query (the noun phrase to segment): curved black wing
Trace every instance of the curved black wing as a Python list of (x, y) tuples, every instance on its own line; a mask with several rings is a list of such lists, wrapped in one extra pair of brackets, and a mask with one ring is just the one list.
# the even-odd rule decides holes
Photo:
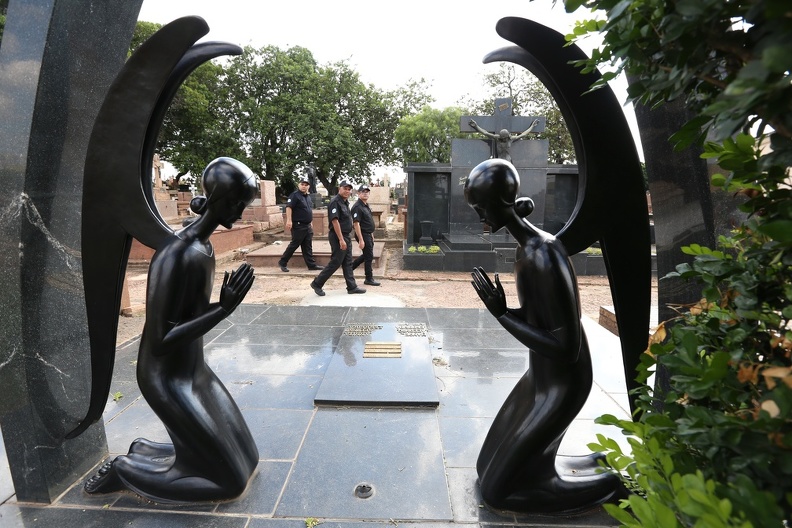
[(611, 286), (622, 350), (624, 368), (628, 390), (637, 387), (635, 377), (640, 355), (647, 347), (651, 301), (651, 247), (647, 204), (640, 162), (630, 130), (617, 99), (609, 87), (589, 92), (591, 85), (600, 78), (599, 72), (583, 75), (570, 61), (586, 59), (586, 55), (575, 45), (567, 45), (563, 35), (531, 20), (508, 16), (496, 24), (498, 35), (518, 45), (497, 50), (487, 55), (483, 62), (508, 61), (523, 66), (536, 76), (554, 97), (564, 118), (573, 140), (579, 167), (579, 185), (575, 208), (569, 220), (557, 235), (571, 254), (580, 252), (596, 241), (600, 241)]
[(205, 21), (198, 17), (185, 17), (166, 25), (145, 42), (128, 60), (111, 86), (96, 120), (89, 143), (85, 166), (82, 214), (82, 250), (83, 276), (91, 351), (92, 381), (89, 409), (81, 422), (66, 438), (76, 437), (101, 417), (109, 393), (115, 355), (115, 345), (124, 276), (132, 237), (155, 250), (172, 232), (156, 208), (151, 185), (151, 165), (157, 138), (165, 113), (182, 82), (199, 64), (218, 56), (243, 52), (238, 46), (222, 43), (193, 44), (210, 30)]

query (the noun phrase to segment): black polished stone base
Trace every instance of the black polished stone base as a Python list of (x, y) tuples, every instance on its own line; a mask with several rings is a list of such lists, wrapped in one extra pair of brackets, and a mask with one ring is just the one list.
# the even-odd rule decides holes
[[(424, 324), (392, 323), (368, 325), (348, 325), (340, 339), (337, 349), (327, 369), (314, 401), (316, 405), (401, 406), (437, 407), (439, 400), (432, 363), (429, 337)], [(371, 343), (398, 343), (401, 348), (400, 357), (364, 357), (364, 348)]]
[[(613, 526), (617, 524), (600, 508), (574, 516), (521, 515), (487, 510), (479, 494), (475, 463), (493, 417), (527, 367), (526, 348), (509, 335), (486, 310), (468, 309), (243, 305), (206, 338), (206, 359), (238, 403), (260, 452), (259, 468), (243, 498), (225, 503), (156, 504), (123, 492), (97, 496), (85, 495), (80, 477), (52, 506), (40, 507), (10, 499), (0, 506), (0, 526), (14, 528), (32, 525), (74, 527), (131, 525), (166, 527), (304, 528), (309, 517), (317, 518), (323, 526), (360, 527), (363, 519), (385, 526), (392, 518), (402, 524), (451, 528), (464, 525), (552, 526), (557, 528)], [(348, 326), (373, 322), (385, 326), (402, 322), (427, 325), (432, 375), (439, 404), (436, 408), (318, 407), (313, 402), (336, 357), (344, 359)], [(584, 322), (593, 353), (594, 384), (589, 400), (567, 433), (559, 451), (563, 455), (584, 455), (597, 432), (619, 440), (619, 431), (593, 423), (595, 418), (606, 413), (626, 418), (628, 405), (623, 374), (612, 366), (621, 360), (618, 338), (588, 319)], [(121, 399), (109, 401), (104, 416), (111, 456), (126, 452), (131, 440), (140, 436), (166, 442), (167, 432), (139, 394), (135, 380), (136, 341), (119, 348), (111, 394), (121, 393)], [(354, 491), (363, 483), (373, 488), (370, 498), (360, 498)]]

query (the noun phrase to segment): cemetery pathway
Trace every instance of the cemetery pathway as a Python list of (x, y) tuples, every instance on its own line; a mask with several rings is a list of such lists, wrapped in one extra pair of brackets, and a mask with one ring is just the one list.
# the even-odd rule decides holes
[[(383, 284), (379, 287), (367, 287), (376, 293), (398, 298), (405, 307), (444, 308), (483, 308), (483, 304), (470, 284), (470, 274), (465, 272), (436, 272), (408, 270), (403, 269), (400, 248), (386, 248), (387, 257), (384, 268), (375, 271), (376, 278)], [(255, 269), (256, 281), (244, 302), (252, 304), (300, 305), (302, 300), (312, 292), (309, 285), (316, 273), (307, 270), (296, 260), (292, 264), (290, 273), (283, 273), (276, 267)], [(127, 282), (134, 315), (119, 317), (118, 344), (123, 343), (136, 337), (141, 333), (144, 321), (144, 307), (147, 269), (136, 268), (128, 271)], [(596, 321), (599, 317), (600, 306), (611, 306), (612, 302), (607, 277), (601, 276), (582, 276), (578, 278), (581, 295), (582, 314)], [(225, 271), (236, 269), (241, 262), (233, 260), (232, 254), (218, 260), (214, 294), (216, 300)], [(500, 277), (508, 298), (508, 306), (518, 306), (513, 277), (509, 274)], [(326, 283), (325, 290), (339, 290), (345, 288), (340, 270)], [(656, 305), (656, 292), (657, 282), (656, 277), (653, 281), (653, 301)], [(362, 286), (362, 272), (357, 274)]]

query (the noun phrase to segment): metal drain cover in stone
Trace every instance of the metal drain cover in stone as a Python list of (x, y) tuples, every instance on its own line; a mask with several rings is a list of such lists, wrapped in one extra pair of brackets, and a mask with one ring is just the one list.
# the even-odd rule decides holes
[(314, 400), (315, 405), (389, 406), (406, 406), (437, 407), (439, 400), (432, 361), (428, 330), (425, 324), (403, 323), (372, 323), (347, 324), (335, 350)]

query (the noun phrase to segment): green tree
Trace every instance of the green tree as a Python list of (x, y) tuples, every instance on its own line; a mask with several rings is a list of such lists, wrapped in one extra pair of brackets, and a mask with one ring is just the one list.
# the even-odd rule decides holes
[(304, 144), (300, 139), (310, 127), (312, 117), (323, 102), (317, 96), (319, 73), (317, 64), (309, 49), (298, 47), (282, 50), (274, 46), (266, 46), (259, 49), (247, 47), (242, 55), (231, 60), (227, 68), (225, 81), (226, 101), (223, 112), (230, 129), (234, 130), (244, 153), (243, 159), (260, 177), (278, 182), (286, 191), (290, 190), (294, 172), (307, 161)]
[(434, 102), (434, 98), (428, 93), (431, 86), (426, 80), (422, 78), (418, 80), (411, 79), (403, 86), (389, 92), (385, 92), (384, 95), (393, 111), (400, 120), (408, 115), (415, 114), (426, 106)]
[(317, 177), (331, 193), (335, 192), (338, 180), (345, 177), (357, 181), (369, 181), (371, 166), (392, 164), (396, 160), (393, 138), (400, 116), (389, 104), (390, 100), (384, 92), (362, 83), (357, 73), (344, 62), (338, 62), (321, 69), (319, 86), (320, 110), (314, 115), (313, 130), (307, 128), (302, 138), (306, 149), (310, 154), (309, 160), (317, 170)]
[(426, 106), (418, 113), (404, 117), (395, 132), (395, 139), (396, 147), (401, 153), (401, 157), (404, 163), (412, 162), (425, 163), (450, 163), (451, 155), (451, 138), (461, 138), (469, 136), (460, 132), (460, 118), (467, 113), (462, 107), (450, 107), (440, 110)]
[[(184, 81), (167, 113), (159, 136), (158, 153), (179, 170), (178, 178), (188, 173), (200, 174), (206, 164), (219, 155), (232, 156), (244, 162), (263, 178), (276, 181), (286, 193), (294, 188), (296, 176), (307, 165), (316, 167), (318, 179), (333, 193), (340, 177), (368, 182), (372, 165), (391, 165), (400, 158), (393, 139), (399, 120), (430, 100), (423, 80), (410, 82), (394, 91), (383, 91), (361, 82), (358, 74), (343, 61), (323, 66), (318, 64), (309, 50), (299, 47), (283, 50), (272, 45), (257, 49), (248, 47), (240, 57), (203, 64)], [(130, 50), (134, 50), (160, 27), (157, 23), (138, 22)]]
[(558, 164), (574, 164), (576, 160), (573, 143), (560, 111), (552, 96), (540, 81), (530, 73), (510, 63), (499, 63), (497, 70), (483, 75), (484, 86), (489, 88), (489, 93), (484, 99), (476, 100), (469, 97), (463, 98), (461, 104), (471, 109), (471, 113), (481, 115), (490, 115), (493, 110), (493, 101), (497, 98), (511, 98), (513, 103), (513, 111), (515, 115), (532, 115), (543, 116), (547, 119), (544, 132), (528, 137), (538, 139), (547, 139), (549, 144), (548, 162)]
[(393, 164), (398, 158), (393, 139), (399, 119), (427, 100), (422, 81), (409, 83), (404, 87), (388, 92), (363, 83), (356, 72), (344, 61), (319, 66), (308, 49), (297, 47), (285, 50), (269, 46), (258, 50), (248, 48), (242, 56), (232, 60), (226, 71), (227, 98), (226, 119), (237, 133), (251, 168), (266, 178), (278, 181), (285, 191), (293, 187), (296, 174), (307, 165), (315, 167), (317, 176), (330, 193), (335, 192), (339, 178), (349, 178), (356, 181), (369, 181), (372, 166)]
[(223, 66), (214, 62), (206, 62), (189, 75), (177, 92), (166, 114), (159, 136), (158, 151), (162, 159), (166, 160), (177, 169), (176, 182), (187, 173), (196, 176), (200, 175), (208, 163), (220, 156), (226, 156), (244, 160), (244, 153), (236, 132), (226, 119), (227, 88)]
[(394, 141), (395, 132), (401, 119), (406, 115), (416, 112), (420, 106), (431, 100), (427, 94), (425, 81), (410, 81), (404, 86), (392, 91), (384, 91), (362, 83), (357, 72), (353, 71), (346, 62), (338, 62), (320, 69), (319, 97), (322, 102), (321, 111), (315, 116), (313, 129), (305, 129), (304, 148), (310, 155), (308, 162), (317, 169), (317, 177), (331, 193), (335, 192), (339, 179), (346, 177), (355, 181), (370, 182), (371, 167), (377, 165), (391, 165), (399, 161), (399, 153)]
[[(622, 69), (630, 75), (629, 98), (654, 107), (681, 98), (694, 117), (671, 138), (678, 148), (702, 145), (705, 157), (715, 159), (723, 172), (712, 176), (713, 185), (747, 197), (741, 208), (748, 214), (747, 220), (713, 249), (693, 244), (683, 249), (694, 261), (679, 265), (672, 275), (699, 282), (702, 288), (701, 302), (681, 310), (678, 319), (660, 326), (642, 363), (639, 414), (634, 422), (605, 416), (599, 422), (617, 425), (630, 436), (631, 453), (622, 453), (617, 443), (601, 436), (591, 448), (606, 451), (609, 467), (621, 472), (636, 491), (620, 508), (611, 505), (607, 510), (625, 526), (781, 527), (792, 521), (792, 240), (792, 190), (789, 185), (792, 150), (792, 8), (787, 0), (750, 0), (742, 3), (714, 0), (566, 0), (568, 11), (582, 6), (603, 12), (606, 19), (580, 22), (570, 39), (601, 32), (603, 43), (582, 66), (585, 71), (603, 65), (605, 83)], [(657, 394), (646, 381), (657, 364), (664, 366), (670, 377), (670, 391)]]

